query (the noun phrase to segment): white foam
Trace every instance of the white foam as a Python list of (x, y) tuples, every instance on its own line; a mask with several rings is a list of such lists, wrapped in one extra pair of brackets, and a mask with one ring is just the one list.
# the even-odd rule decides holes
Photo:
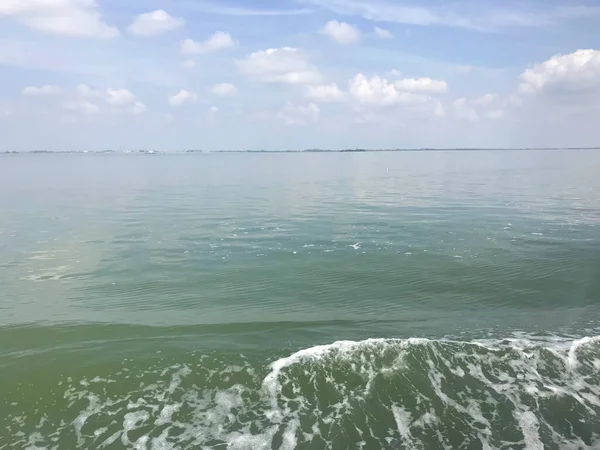
[(159, 437), (152, 439), (150, 450), (174, 450), (177, 446), (167, 441), (168, 435), (168, 429), (164, 429)]
[(283, 437), (282, 443), (279, 450), (293, 450), (297, 447), (297, 442), (296, 433), (300, 425), (299, 419), (294, 419), (289, 421), (287, 426), (283, 434), (282, 439)]
[(173, 414), (179, 410), (182, 404), (173, 404), (171, 405), (165, 405), (161, 411), (159, 416), (157, 420), (155, 421), (155, 425), (159, 426), (167, 424), (171, 422)]
[(191, 369), (186, 365), (182, 366), (177, 372), (175, 372), (172, 376), (171, 382), (167, 390), (169, 394), (173, 394), (178, 387), (181, 383), (182, 379), (191, 373)]
[(88, 397), (89, 403), (87, 408), (81, 412), (78, 416), (73, 422), (78, 443), (82, 443), (82, 429), (86, 422), (89, 417), (94, 414), (100, 412), (100, 399), (96, 395), (90, 394)]
[[(457, 415), (466, 427), (464, 444), (479, 441), (483, 448), (507, 448), (523, 446), (532, 450), (540, 450), (549, 438), (559, 448), (586, 448), (578, 437), (564, 437), (543, 414), (542, 403), (557, 397), (571, 398), (584, 416), (600, 415), (600, 388), (593, 368), (600, 366), (596, 345), (600, 336), (576, 340), (553, 336), (541, 338), (520, 334), (508, 339), (471, 342), (418, 339), (371, 339), (363, 341), (343, 341), (303, 349), (273, 362), (266, 376), (260, 380), (261, 367), (246, 362), (219, 367), (209, 356), (198, 357), (198, 365), (179, 364), (148, 369), (141, 373), (146, 383), (120, 399), (106, 395), (107, 384), (138, 376), (135, 368), (125, 367), (108, 379), (68, 380), (65, 395), (71, 408), (87, 400), (71, 425), (58, 426), (58, 433), (70, 426), (74, 427), (79, 447), (109, 447), (119, 440), (125, 447), (161, 450), (189, 447), (209, 448), (207, 442), (223, 443), (230, 449), (271, 449), (277, 439), (280, 449), (291, 450), (317, 439), (330, 448), (336, 438), (331, 432), (352, 423), (355, 428), (341, 439), (357, 436), (353, 448), (370, 448), (372, 438), (379, 439), (382, 447), (403, 445), (407, 448), (419, 448), (422, 436), (439, 441), (439, 448), (455, 448), (461, 444), (447, 432), (448, 418)], [(375, 399), (389, 413), (391, 433), (377, 436), (370, 417), (354, 421), (366, 413), (363, 409)], [(496, 435), (499, 420), (523, 435), (522, 442), (501, 442)], [(91, 418), (111, 418), (101, 428), (93, 430)], [(228, 385), (229, 379), (238, 381), (241, 373), (250, 377), (248, 383)], [(49, 436), (39, 436), (31, 443), (38, 445), (50, 443)], [(415, 376), (428, 383), (424, 391), (410, 378)], [(385, 389), (388, 383), (393, 383), (400, 389), (398, 398), (395, 389)], [(56, 424), (43, 422), (44, 429)], [(499, 417), (501, 410), (513, 412)], [(201, 373), (205, 359), (208, 370)]]
[[(150, 414), (144, 410), (136, 411), (125, 414), (122, 425), (123, 429), (121, 437), (122, 444), (126, 446), (132, 445), (135, 448), (144, 448), (146, 442), (148, 438), (147, 436), (142, 436), (135, 442), (131, 442), (129, 439), (128, 433), (136, 429), (150, 418)], [(144, 447), (140, 447), (143, 443)]]
[(434, 410), (430, 410), (430, 411), (425, 413), (411, 424), (412, 427), (424, 429), (426, 426), (430, 426), (439, 422), (439, 419), (436, 414)]
[(583, 346), (596, 342), (600, 342), (600, 336), (593, 337), (585, 337), (581, 339), (572, 342), (569, 350), (567, 363), (567, 367), (571, 370), (576, 370), (579, 364), (577, 357), (577, 351)]
[(228, 450), (270, 450), (274, 432), (270, 433), (265, 433), (260, 435), (236, 434), (230, 436), (227, 442), (227, 446)]
[(524, 437), (525, 448), (528, 450), (544, 450), (544, 446), (540, 439), (538, 431), (539, 429), (539, 422), (535, 415), (531, 411), (517, 412), (516, 417)]
[(411, 427), (412, 418), (411, 414), (402, 407), (392, 405), (391, 409), (396, 423), (397, 429), (401, 436), (404, 441), (408, 442), (412, 441), (412, 437), (410, 429)]

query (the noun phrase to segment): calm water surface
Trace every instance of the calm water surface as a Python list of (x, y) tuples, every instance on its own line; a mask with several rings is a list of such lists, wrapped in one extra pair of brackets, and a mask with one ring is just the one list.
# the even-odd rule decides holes
[(337, 154), (0, 155), (0, 449), (356, 449), (526, 449), (600, 448), (600, 151), (509, 151)]

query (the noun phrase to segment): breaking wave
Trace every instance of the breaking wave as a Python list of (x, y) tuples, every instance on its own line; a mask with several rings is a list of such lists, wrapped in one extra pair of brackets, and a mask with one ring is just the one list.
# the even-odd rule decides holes
[(37, 417), (25, 416), (14, 403), (9, 410), (7, 425), (15, 441), (0, 448), (59, 448), (70, 442), (70, 448), (203, 449), (292, 449), (296, 448), (433, 449), (490, 449), (597, 448), (600, 442), (600, 335), (577, 340), (521, 338), (469, 342), (419, 339), (373, 339), (359, 342), (345, 341), (304, 349), (268, 364), (268, 354), (187, 354), (184, 361), (173, 361), (166, 356), (145, 366), (133, 360), (125, 360), (120, 371), (96, 378), (62, 379), (44, 395), (53, 395), (51, 410), (37, 411)]

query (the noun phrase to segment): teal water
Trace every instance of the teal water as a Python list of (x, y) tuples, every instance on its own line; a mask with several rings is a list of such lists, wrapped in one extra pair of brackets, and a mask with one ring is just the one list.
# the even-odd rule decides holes
[(600, 151), (484, 151), (336, 154), (0, 155), (0, 449), (355, 449), (554, 449), (600, 448)]

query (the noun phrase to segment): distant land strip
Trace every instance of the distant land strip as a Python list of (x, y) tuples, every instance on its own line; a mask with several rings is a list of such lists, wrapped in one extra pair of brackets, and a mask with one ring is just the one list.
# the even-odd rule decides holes
[(194, 149), (166, 151), (145, 149), (135, 150), (111, 150), (113, 149), (91, 151), (83, 150), (38, 150), (22, 151), (10, 150), (0, 151), (0, 154), (84, 154), (88, 153), (95, 154), (171, 154), (194, 153), (337, 153), (360, 152), (445, 152), (468, 151), (533, 151), (582, 150), (600, 150), (600, 147), (524, 147), (522, 148), (408, 148), (386, 149), (365, 149), (361, 148), (347, 149), (314, 149), (292, 150), (210, 150)]

